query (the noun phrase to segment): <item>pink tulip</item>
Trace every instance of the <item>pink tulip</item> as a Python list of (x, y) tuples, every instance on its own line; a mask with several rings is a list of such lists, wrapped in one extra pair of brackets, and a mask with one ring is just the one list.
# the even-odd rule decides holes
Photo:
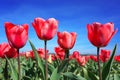
[(33, 23), (32, 21), (32, 24), (34, 28), (39, 39), (44, 40), (50, 40), (54, 37), (57, 32), (58, 26), (58, 21), (53, 18), (49, 18), (48, 20), (44, 20), (44, 19), (37, 17), (39, 18), (35, 18), (34, 21)]
[(111, 51), (109, 50), (103, 50), (102, 48), (100, 56), (100, 60), (103, 62), (105, 62), (109, 60)]
[(23, 47), (26, 43), (28, 39), (28, 25), (26, 24), (20, 25), (16, 25), (9, 22), (5, 22), (5, 29), (8, 41), (11, 46), (18, 49)]
[(63, 32), (59, 32), (57, 33), (58, 39), (58, 43), (61, 48), (66, 49), (72, 49), (75, 43), (77, 34), (74, 32), (69, 33), (65, 31)]
[(101, 23), (96, 22), (92, 24), (88, 24), (87, 26), (88, 34), (88, 38), (89, 40), (94, 46), (99, 47), (103, 47), (107, 46), (107, 45), (114, 35), (118, 30), (116, 30), (118, 29), (114, 30), (114, 24), (112, 23), (101, 24)]
[(8, 43), (3, 43), (1, 44), (0, 45), (0, 56), (1, 58), (5, 58), (5, 56), (9, 58), (13, 58), (16, 57), (17, 53), (17, 50), (9, 45)]

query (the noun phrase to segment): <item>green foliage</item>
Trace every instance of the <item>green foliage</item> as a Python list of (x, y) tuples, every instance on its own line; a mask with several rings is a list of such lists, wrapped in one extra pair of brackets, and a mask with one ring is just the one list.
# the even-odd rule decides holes
[(37, 65), (38, 68), (39, 66), (39, 70), (40, 69), (42, 73), (41, 72), (42, 76), (42, 79), (46, 80), (45, 79), (45, 74), (44, 67), (42, 59), (40, 59), (36, 49), (35, 48), (31, 41), (29, 39), (29, 42), (31, 46), (34, 53)]
[(113, 50), (111, 57), (108, 61), (103, 68), (102, 73), (102, 80), (107, 80), (108, 77), (111, 70), (112, 65), (115, 53), (116, 52), (117, 44), (116, 44)]
[[(75, 59), (69, 60), (71, 59), (65, 59), (63, 60), (57, 59), (53, 61), (51, 62), (53, 63), (48, 63), (48, 80), (66, 80), (66, 76), (68, 80), (99, 80), (98, 73), (98, 71), (97, 62), (95, 62), (91, 60), (88, 61), (85, 66), (80, 66), (76, 60)], [(45, 74), (44, 70), (45, 60), (40, 58), (34, 46), (31, 41), (29, 41), (35, 56), (35, 58), (26, 58), (25, 56), (21, 56), (20, 62), (21, 66), (21, 76), (22, 80), (45, 80)], [(115, 49), (114, 47), (111, 57), (108, 62), (105, 63), (100, 62), (102, 70), (103, 80), (120, 80), (120, 63), (117, 62), (113, 60), (117, 45), (115, 45)], [(8, 64), (7, 66), (8, 72), (8, 80), (18, 80), (17, 62), (17, 58), (9, 59), (6, 56), (6, 59), (0, 59), (1, 63), (0, 61), (1, 68), (0, 66), (0, 80), (5, 80), (5, 74), (4, 76), (5, 70), (5, 65), (6, 65), (5, 61), (7, 60)], [(103, 65), (104, 64), (104, 67)]]
[(11, 71), (12, 75), (11, 76), (13, 80), (18, 80), (18, 75), (16, 70), (13, 65), (7, 57), (6, 58), (7, 62), (8, 61)]

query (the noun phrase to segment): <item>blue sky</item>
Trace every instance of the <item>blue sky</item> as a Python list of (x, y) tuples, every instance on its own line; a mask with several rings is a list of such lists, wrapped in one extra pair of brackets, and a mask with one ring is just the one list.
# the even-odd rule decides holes
[[(89, 23), (98, 22), (102, 23), (113, 22), (115, 26), (115, 28), (117, 28), (119, 29), (117, 33), (110, 42), (108, 46), (103, 48), (111, 51), (116, 43), (118, 44), (117, 53), (118, 54), (120, 54), (120, 31), (120, 4), (119, 6), (120, 0), (1, 0), (0, 3), (0, 32), (0, 43), (4, 42), (8, 42), (7, 41), (4, 28), (4, 22), (8, 21), (13, 23), (16, 24), (22, 24), (26, 23), (29, 24), (29, 39), (33, 42), (37, 49), (38, 48), (43, 48), (43, 41), (39, 40), (31, 24), (32, 21), (33, 23), (34, 18), (39, 17), (46, 19), (53, 17), (59, 21), (58, 31), (62, 31), (75, 32), (77, 33), (77, 40), (74, 47), (71, 51), (72, 52), (76, 50), (80, 52), (82, 54), (88, 53), (93, 54), (91, 53), (96, 53), (96, 49), (89, 41), (87, 37), (87, 30), (86, 25)], [(54, 52), (54, 47), (57, 46), (58, 46), (57, 41), (57, 36), (55, 36), (52, 40), (48, 41), (48, 46), (49, 52)], [(20, 51), (26, 51), (31, 50), (31, 48), (28, 42), (27, 42), (26, 46), (21, 49)]]

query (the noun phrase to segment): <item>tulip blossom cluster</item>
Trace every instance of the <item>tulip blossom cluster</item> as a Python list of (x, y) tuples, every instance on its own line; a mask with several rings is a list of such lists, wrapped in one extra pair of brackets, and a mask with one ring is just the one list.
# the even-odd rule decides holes
[(78, 63), (80, 66), (84, 66), (87, 62), (89, 60), (89, 56), (81, 56), (79, 52), (78, 51), (74, 51), (72, 55), (71, 54), (70, 59), (75, 59)]
[[(109, 50), (105, 50), (101, 49), (100, 55), (99, 58), (100, 56), (100, 61), (105, 62), (109, 60), (111, 51)], [(90, 59), (96, 62), (98, 62), (97, 57), (98, 56), (90, 55)]]
[[(25, 54), (26, 59), (27, 58), (31, 58), (34, 59), (35, 58), (34, 53), (31, 49), (31, 51), (28, 51), (20, 54)], [(38, 54), (40, 58), (44, 59), (45, 58), (44, 53), (44, 49), (40, 48), (38, 49), (37, 50)], [(46, 52), (48, 53), (48, 49)]]
[(7, 43), (2, 42), (4, 43), (0, 44), (0, 56), (1, 58), (5, 58), (5, 56), (9, 58), (15, 58), (17, 56), (17, 52), (15, 48), (13, 48)]

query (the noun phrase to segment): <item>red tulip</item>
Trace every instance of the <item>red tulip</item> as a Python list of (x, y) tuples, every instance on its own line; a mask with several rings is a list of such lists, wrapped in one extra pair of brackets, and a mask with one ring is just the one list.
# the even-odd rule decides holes
[(84, 66), (85, 65), (87, 61), (86, 56), (80, 56), (76, 59), (80, 66)]
[(98, 56), (90, 55), (90, 59), (96, 62), (98, 62), (97, 57)]
[(77, 34), (74, 32), (69, 33), (65, 31), (63, 32), (59, 32), (57, 33), (58, 39), (58, 43), (61, 48), (66, 49), (72, 49), (75, 43)]
[(34, 59), (34, 55), (33, 51), (29, 51), (25, 52), (25, 54), (26, 58), (30, 58)]
[(90, 24), (87, 25), (88, 33), (88, 38), (89, 40), (94, 46), (99, 47), (103, 47), (107, 46), (107, 45), (111, 39), (117, 31), (117, 30), (118, 29), (114, 30), (114, 24), (112, 23), (101, 24), (101, 23), (96, 22), (90, 25)]
[(75, 58), (76, 60), (78, 58), (80, 53), (78, 51), (74, 51), (72, 55), (70, 56), (70, 60), (71, 59)]
[(33, 23), (32, 21), (32, 24), (35, 30), (37, 35), (39, 38), (39, 39), (44, 40), (50, 40), (54, 37), (57, 32), (58, 26), (58, 21), (53, 18), (49, 18), (48, 20), (44, 20), (44, 19), (37, 17), (39, 18), (35, 18), (34, 21)]
[[(45, 50), (40, 48), (38, 49), (37, 50), (37, 51), (39, 55), (41, 58), (45, 58)], [(47, 55), (49, 51), (47, 49), (46, 51)], [(47, 58), (49, 57), (48, 55)]]
[(22, 57), (25, 57), (25, 52), (20, 52), (20, 56)]
[(3, 43), (1, 44), (0, 45), (0, 56), (1, 58), (5, 58), (5, 56), (6, 54), (6, 57), (11, 58), (12, 58), (16, 57), (17, 53), (16, 49), (11, 47), (8, 43)]
[(53, 62), (54, 60), (55, 62), (56, 58), (54, 54), (50, 54)]
[(116, 56), (115, 55), (114, 60), (120, 63), (120, 55)]
[(90, 58), (90, 56), (85, 56), (87, 62)]
[(63, 48), (59, 47), (55, 47), (54, 49), (56, 54), (56, 57), (62, 60), (64, 60), (65, 54), (65, 50)]
[(105, 61), (109, 60), (111, 51), (109, 50), (101, 50), (100, 59), (102, 62), (107, 62)]
[(26, 43), (28, 39), (28, 25), (27, 24), (19, 25), (15, 25), (9, 22), (5, 22), (5, 29), (8, 41), (11, 46), (18, 49), (23, 47)]

